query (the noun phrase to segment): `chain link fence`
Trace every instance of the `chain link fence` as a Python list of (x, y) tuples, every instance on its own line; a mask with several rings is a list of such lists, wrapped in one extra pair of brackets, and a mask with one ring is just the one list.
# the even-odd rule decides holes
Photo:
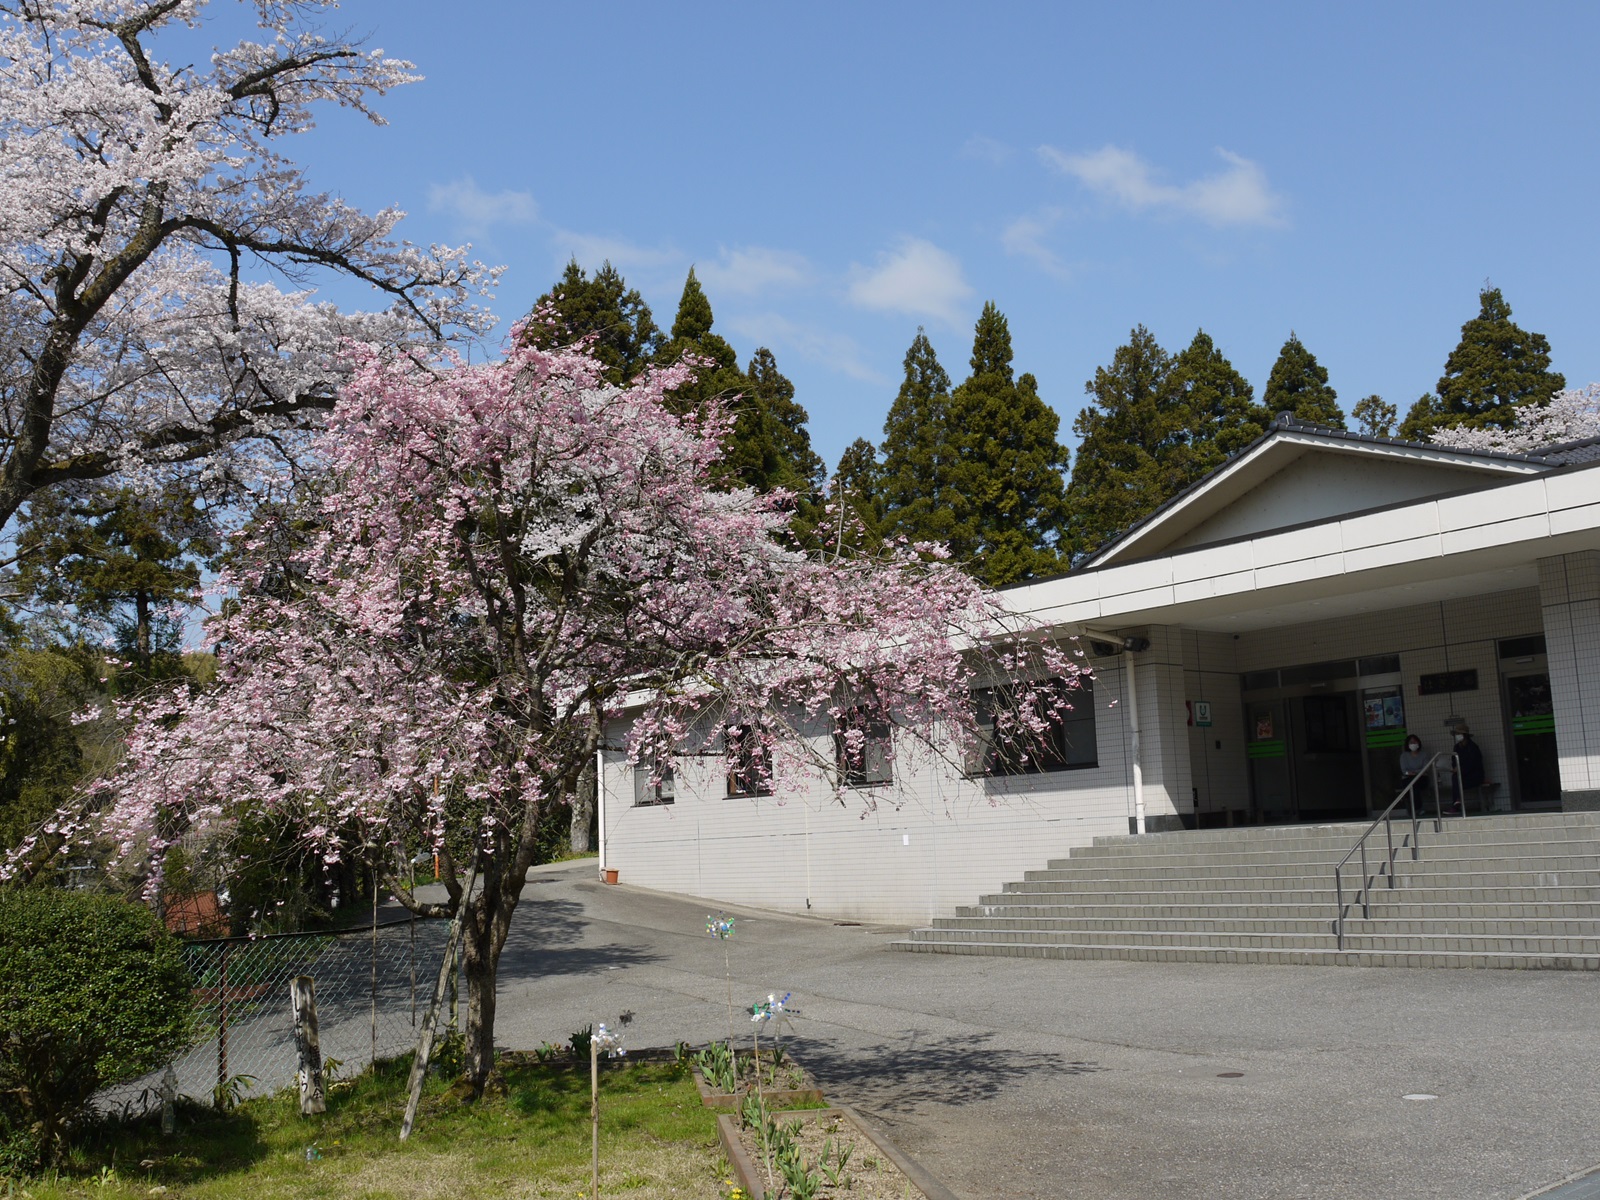
[[(301, 974), (314, 978), (321, 1053), (337, 1078), (360, 1072), (376, 1058), (392, 1057), (414, 1048), (446, 944), (447, 923), (406, 918), (355, 930), (186, 942), (183, 952), (195, 981), (193, 1038), (189, 1049), (174, 1061), (178, 1094), (209, 1103), (225, 1103), (274, 1092), (295, 1083), (298, 1064), (290, 997), (290, 981)], [(149, 1111), (159, 1106), (160, 1071), (137, 1081), (106, 1090), (96, 1098), (101, 1111)], [(441, 1011), (441, 1026), (450, 1014)]]

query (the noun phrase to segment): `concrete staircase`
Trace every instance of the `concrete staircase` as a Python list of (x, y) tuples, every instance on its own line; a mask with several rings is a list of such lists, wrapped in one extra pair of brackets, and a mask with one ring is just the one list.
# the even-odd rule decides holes
[[(1438, 834), (1429, 820), (1420, 824), (1420, 859), (1413, 861), (1408, 848), (1398, 853), (1394, 891), (1381, 879), (1373, 887), (1370, 920), (1354, 905), (1346, 913), (1345, 950), (1336, 949), (1333, 867), (1351, 848), (1366, 824), (1276, 827), (1103, 837), (1015, 883), (891, 945), (900, 951), (1055, 958), (1319, 965), (1600, 969), (1600, 812), (1448, 818)], [(1367, 842), (1370, 872), (1387, 860), (1381, 828)], [(1358, 859), (1344, 873), (1347, 903), (1361, 883)], [(1394, 824), (1396, 846), (1410, 834), (1410, 821)]]

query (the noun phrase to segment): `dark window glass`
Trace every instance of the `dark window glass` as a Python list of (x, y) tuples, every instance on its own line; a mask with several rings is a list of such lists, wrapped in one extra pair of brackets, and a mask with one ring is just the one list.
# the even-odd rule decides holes
[(1343, 661), (1308, 664), (1281, 669), (1282, 685), (1288, 686), (1338, 680), (1353, 679), (1357, 677), (1357, 665), (1353, 659)]
[(733, 725), (724, 730), (724, 747), (727, 763), (727, 795), (734, 797), (772, 796), (772, 776), (770, 752), (763, 740), (759, 730), (751, 726)]
[(1278, 671), (1273, 670), (1244, 673), (1241, 683), (1243, 691), (1254, 691), (1279, 687)]
[(675, 779), (672, 764), (658, 759), (634, 765), (635, 806), (668, 805), (675, 803)]
[(1506, 640), (1499, 642), (1499, 658), (1530, 657), (1546, 653), (1546, 646), (1544, 634)]
[(1363, 658), (1357, 661), (1360, 675), (1364, 677), (1399, 673), (1400, 669), (1399, 655), (1381, 655)]
[(841, 715), (834, 735), (836, 762), (841, 784), (848, 787), (865, 787), (885, 785), (892, 782), (891, 725), (877, 709), (859, 706)]
[[(1092, 680), (1085, 677), (1075, 687), (1058, 680), (1054, 688), (1036, 692), (1006, 687), (979, 690), (973, 694), (981, 739), (966, 767), (970, 775), (1003, 775), (1041, 773), (1098, 766)], [(1047, 726), (1041, 734), (1027, 729), (1020, 706), (1029, 704)]]

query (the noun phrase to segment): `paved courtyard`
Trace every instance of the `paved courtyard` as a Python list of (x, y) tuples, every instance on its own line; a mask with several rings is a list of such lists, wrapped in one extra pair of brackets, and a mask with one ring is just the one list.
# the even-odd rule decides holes
[[(775, 992), (794, 991), (793, 1045), (833, 1098), (856, 1106), (962, 1197), (1107, 1200), (1397, 1197), (1403, 1200), (1513, 1200), (1600, 1163), (1600, 977), (1579, 973), (1263, 967), (994, 959), (889, 953), (884, 945), (902, 930), (731, 909), (738, 927), (729, 943), (736, 1007)], [(727, 1036), (728, 1019), (722, 943), (704, 933), (705, 902), (597, 883), (588, 862), (533, 871), (503, 960), (498, 1026), (502, 1045), (527, 1049), (631, 1009), (630, 1045), (649, 1046)], [(734, 1013), (739, 1037), (750, 1025)]]

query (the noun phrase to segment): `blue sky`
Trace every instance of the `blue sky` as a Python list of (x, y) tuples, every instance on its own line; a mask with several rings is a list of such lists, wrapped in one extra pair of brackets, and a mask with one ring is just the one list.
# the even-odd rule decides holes
[(381, 101), (386, 129), (335, 112), (293, 150), (317, 184), (370, 208), (396, 204), (410, 212), (401, 231), (414, 242), (473, 242), (479, 257), (508, 267), (494, 308), (509, 321), (525, 312), (573, 253), (589, 268), (608, 256), (669, 326), (688, 266), (696, 265), (723, 333), (745, 357), (766, 343), (810, 412), (813, 442), (831, 464), (854, 437), (877, 438), (919, 323), (958, 382), (966, 372), (973, 319), (991, 298), (1010, 318), (1018, 369), (1035, 373), (1069, 443), (1085, 382), (1141, 322), (1174, 351), (1203, 326), (1259, 390), (1291, 328), (1321, 360), (1346, 409), (1375, 391), (1404, 409), (1436, 380), (1485, 279), (1502, 288), (1522, 326), (1544, 333), (1572, 387), (1600, 378), (1600, 228), (1593, 48), (1600, 43), (1600, 5), (995, 4), (611, 5), (346, 0), (335, 17), (427, 76)]

